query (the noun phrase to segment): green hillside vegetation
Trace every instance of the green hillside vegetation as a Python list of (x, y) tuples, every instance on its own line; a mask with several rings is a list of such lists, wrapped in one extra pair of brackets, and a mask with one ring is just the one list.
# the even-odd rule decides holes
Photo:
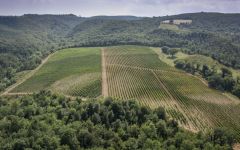
[[(26, 81), (11, 91), (11, 92), (15, 93), (17, 92), (30, 93), (38, 91), (45, 89), (50, 89), (56, 92), (59, 92), (67, 95), (78, 96), (97, 96), (101, 95), (101, 85), (99, 80), (101, 79), (101, 65), (100, 48), (73, 48), (69, 49), (64, 49), (57, 52), (52, 56), (50, 58), (35, 74)], [(95, 94), (91, 94), (94, 90), (89, 87), (93, 86), (97, 88)]]
[[(59, 49), (71, 47), (88, 46), (102, 46), (122, 44), (134, 44), (163, 47), (161, 46), (177, 47), (186, 49), (188, 53), (195, 54), (201, 54), (209, 56), (217, 60), (221, 63), (234, 68), (240, 68), (240, 60), (238, 54), (240, 50), (239, 32), (240, 18), (239, 14), (202, 13), (201, 13), (194, 13), (190, 14), (185, 14), (170, 16), (147, 18), (128, 16), (102, 16), (86, 18), (69, 15), (34, 15), (12, 16), (4, 16), (0, 17), (0, 92), (16, 81), (14, 77), (18, 72), (35, 68), (48, 54)], [(159, 28), (159, 22), (171, 19), (188, 19), (192, 20), (192, 24), (188, 25), (177, 25), (178, 30), (170, 30), (166, 28)], [(178, 32), (186, 29), (188, 32)]]
[(198, 133), (198, 134), (189, 132), (179, 127), (176, 121), (167, 118), (164, 109), (160, 107), (153, 110), (139, 104), (135, 101), (125, 100), (127, 101), (120, 101), (109, 98), (102, 100), (90, 100), (82, 103), (81, 99), (71, 100), (67, 98), (43, 91), (31, 96), (25, 96), (21, 98), (13, 99), (0, 98), (0, 149), (62, 149), (66, 150), (73, 149), (121, 149), (125, 150), (134, 149), (179, 149), (190, 150), (195, 149), (228, 150), (233, 148), (233, 144), (236, 143), (236, 138), (231, 130), (221, 129), (216, 129), (206, 134)]
[[(109, 16), (79, 17), (71, 14), (67, 15), (35, 15), (29, 14), (21, 16), (0, 16), (0, 93), (18, 80), (16, 84), (6, 90), (7, 95), (0, 96), (0, 149), (124, 149), (171, 149), (190, 150), (194, 149), (219, 150), (231, 150), (234, 143), (240, 139), (240, 79), (239, 75), (240, 63), (240, 14), (204, 13), (190, 13), (177, 15), (158, 17)], [(161, 21), (179, 19), (193, 20), (191, 24), (172, 25), (168, 24), (160, 24)], [(44, 58), (49, 58), (45, 63)], [(37, 69), (32, 70), (41, 64)], [(105, 96), (105, 100), (100, 98)]]

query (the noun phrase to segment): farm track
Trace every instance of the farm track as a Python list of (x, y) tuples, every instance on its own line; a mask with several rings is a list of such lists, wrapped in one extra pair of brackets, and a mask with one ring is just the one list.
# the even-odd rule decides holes
[(101, 49), (101, 53), (102, 61), (101, 59), (102, 65), (102, 95), (105, 97), (109, 96), (108, 95), (108, 89), (107, 78), (106, 65), (104, 48)]
[(3, 92), (0, 96), (15, 95), (26, 95), (30, 93), (24, 93), (26, 92), (22, 93), (21, 92), (19, 93), (11, 93), (10, 91), (12, 90), (27, 80), (35, 74), (44, 64), (48, 61), (50, 57), (56, 53), (58, 53), (56, 52), (54, 53), (53, 53), (49, 55), (44, 59), (43, 59), (41, 64), (36, 68), (29, 73), (19, 81), (8, 88)]
[[(151, 70), (152, 73), (158, 81), (168, 95), (171, 99), (171, 100), (176, 102), (177, 104), (177, 101), (169, 91), (168, 89), (164, 84), (153, 70)], [(188, 117), (184, 112), (181, 107), (178, 106), (180, 105), (176, 105), (174, 106), (178, 108), (178, 109), (183, 115), (186, 119), (189, 124), (190, 121)], [(188, 123), (188, 127), (185, 128), (187, 128), (193, 132), (197, 132), (197, 131), (194, 127), (193, 125), (189, 125)]]

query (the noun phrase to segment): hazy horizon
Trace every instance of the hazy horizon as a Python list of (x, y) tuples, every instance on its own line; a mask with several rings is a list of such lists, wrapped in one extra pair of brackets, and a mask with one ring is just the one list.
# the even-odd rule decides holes
[(204, 12), (234, 13), (240, 13), (240, 0), (204, 0), (200, 1), (190, 0), (135, 0), (120, 0), (116, 1), (110, 0), (0, 0), (0, 16), (20, 16), (26, 14), (74, 14), (78, 16), (88, 17), (93, 16), (141, 16), (145, 17), (160, 16), (172, 15), (185, 13)]

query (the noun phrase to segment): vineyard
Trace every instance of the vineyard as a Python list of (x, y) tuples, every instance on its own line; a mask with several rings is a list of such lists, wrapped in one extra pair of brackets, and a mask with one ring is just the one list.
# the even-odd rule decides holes
[(152, 108), (163, 106), (171, 118), (175, 118), (184, 127), (192, 131), (206, 131), (214, 127), (228, 127), (240, 133), (240, 113), (239, 100), (232, 96), (218, 92), (218, 91), (208, 88), (201, 80), (189, 74), (185, 73), (167, 65), (161, 61), (153, 50), (147, 47), (129, 46), (116, 46), (102, 49), (105, 59), (107, 91), (108, 96), (116, 97), (119, 99), (134, 99), (138, 100), (140, 104), (148, 106)]
[(65, 49), (57, 52), (52, 55), (47, 62), (28, 79), (9, 92), (11, 93), (30, 93), (39, 91), (45, 89), (49, 89), (55, 92), (70, 96), (91, 97), (97, 97), (101, 95), (105, 97), (110, 96), (120, 99), (135, 99), (141, 104), (151, 108), (155, 108), (160, 106), (164, 107), (169, 117), (176, 119), (180, 125), (194, 132), (201, 131), (207, 131), (215, 127), (226, 127), (235, 130), (240, 135), (240, 100), (231, 95), (227, 94), (208, 88), (206, 84), (197, 77), (176, 69), (168, 65), (159, 59), (156, 49), (140, 46), (112, 46), (114, 47), (98, 48), (81, 48)]
[(24, 82), (11, 91), (9, 92), (16, 93), (30, 93), (39, 91), (45, 89), (49, 89), (55, 92), (60, 93), (71, 96), (94, 97), (101, 95), (101, 63), (100, 48), (72, 48), (70, 49), (64, 49), (57, 52), (53, 54), (45, 64), (32, 76)]

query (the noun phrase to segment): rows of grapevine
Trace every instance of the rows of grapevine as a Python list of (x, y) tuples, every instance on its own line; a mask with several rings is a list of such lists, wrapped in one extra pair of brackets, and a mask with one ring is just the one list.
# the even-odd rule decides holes
[(169, 73), (165, 76), (164, 73), (158, 73), (160, 78), (173, 93), (177, 93), (178, 97), (178, 101), (182, 101), (184, 103), (180, 106), (185, 109), (190, 110), (190, 114), (192, 111), (189, 109), (191, 108), (197, 112), (201, 113), (203, 118), (202, 119), (208, 120), (209, 123), (207, 125), (210, 123), (215, 126), (232, 128), (240, 133), (239, 129), (240, 129), (239, 122), (240, 118), (239, 116), (240, 110), (238, 106), (239, 103), (238, 100), (234, 100), (230, 99), (221, 93), (214, 90), (208, 88), (202, 84), (200, 80), (197, 80), (193, 78), (185, 76), (180, 76), (176, 77), (175, 73)]
[(101, 80), (99, 79), (95, 80), (94, 80), (87, 85), (83, 87), (82, 86), (78, 87), (75, 88), (70, 91), (72, 92), (69, 92), (69, 95), (74, 96), (86, 97), (93, 98), (97, 97), (101, 95)]
[[(118, 66), (107, 66), (107, 71), (108, 92), (110, 96), (115, 97), (121, 99), (135, 99), (139, 101), (139, 103), (149, 107), (154, 108), (161, 106), (164, 106), (171, 117), (176, 118), (176, 115), (180, 123), (184, 125), (188, 128), (192, 130), (196, 130), (198, 129), (194, 129), (194, 124), (190, 123), (188, 118), (189, 118), (179, 106), (174, 99), (172, 99), (170, 95), (164, 90), (164, 88), (158, 81), (154, 75), (151, 71), (136, 69), (129, 68)], [(176, 110), (175, 112), (171, 111), (173, 108)]]
[(191, 130), (196, 131), (202, 130), (203, 131), (210, 129), (215, 126), (225, 126), (240, 132), (240, 117), (239, 115), (240, 111), (238, 104), (240, 103), (236, 100), (231, 99), (217, 91), (210, 89), (199, 80), (192, 76), (181, 72), (173, 68), (169, 67), (164, 63), (160, 61), (150, 49), (145, 47), (124, 46), (122, 47), (113, 47), (105, 49), (108, 90), (109, 95), (121, 99), (134, 99), (138, 100), (140, 104), (148, 106), (152, 108), (163, 106), (170, 117), (174, 118), (179, 121), (180, 124)]
[[(27, 93), (37, 92), (41, 90), (49, 89), (54, 91), (54, 92), (72, 96), (75, 95), (87, 95), (85, 94), (78, 94), (73, 92), (72, 90), (81, 89), (88, 86), (89, 81), (93, 81), (97, 80), (101, 78), (101, 59), (100, 55), (101, 53), (100, 48), (70, 48), (66, 49), (60, 50), (53, 54), (43, 66), (29, 78), (24, 82), (19, 85), (10, 92), (17, 93), (22, 93), (29, 92)], [(101, 93), (101, 89), (99, 89), (98, 93)], [(93, 94), (86, 96), (91, 96), (95, 94)], [(84, 91), (89, 92), (85, 89)]]
[(171, 70), (175, 69), (169, 66), (158, 59), (158, 55), (148, 47), (130, 46), (122, 46), (120, 47), (114, 47), (108, 48), (105, 50), (107, 54), (106, 57), (106, 63), (108, 64), (119, 65), (123, 65), (128, 66), (145, 68), (152, 69)]
[[(110, 96), (116, 97), (124, 99), (136, 99), (142, 104), (152, 107), (164, 106), (171, 117), (178, 119), (180, 123), (185, 125), (188, 128), (192, 130), (197, 130), (196, 125), (191, 122), (188, 116), (181, 108), (176, 101), (172, 98), (170, 94), (165, 91), (163, 86), (157, 79), (154, 75), (151, 70), (138, 66), (145, 66), (149, 65), (148, 61), (144, 61), (143, 58), (139, 59), (139, 55), (135, 55), (135, 57), (131, 57), (126, 61), (125, 56), (127, 57), (127, 49), (120, 50), (122, 49), (118, 47), (117, 48), (105, 50), (107, 55), (106, 56), (107, 65), (108, 87)], [(178, 113), (171, 111), (173, 107)], [(145, 57), (147, 57), (147, 53), (145, 51)], [(137, 65), (133, 64), (137, 62), (139, 63)], [(131, 65), (127, 64), (132, 61)], [(165, 64), (161, 65), (165, 67)], [(150, 53), (151, 57), (153, 55)], [(138, 48), (136, 51), (138, 52)]]

